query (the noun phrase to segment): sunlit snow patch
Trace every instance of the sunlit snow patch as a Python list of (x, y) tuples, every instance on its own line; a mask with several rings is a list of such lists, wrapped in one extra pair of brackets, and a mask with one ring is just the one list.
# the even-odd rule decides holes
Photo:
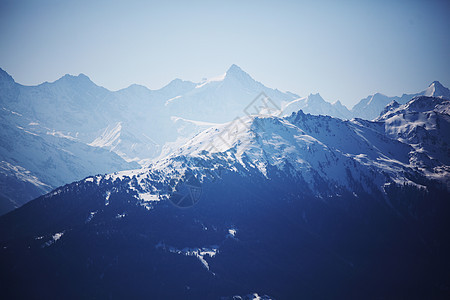
[(183, 96), (179, 95), (174, 97), (170, 99), (169, 99), (165, 102), (165, 106), (166, 106), (173, 101), (182, 97)]
[(212, 82), (219, 82), (224, 80), (226, 76), (226, 72), (225, 74), (215, 77), (208, 79), (202, 82), (195, 87), (197, 89), (202, 87)]
[(125, 211), (124, 213), (120, 214), (117, 214), (115, 218), (118, 219), (124, 218), (126, 215)]
[(90, 212), (90, 213), (88, 217), (85, 222), (85, 223), (89, 223), (93, 218), (97, 212), (98, 211), (93, 211), (95, 212)]
[(235, 295), (231, 297), (221, 297), (221, 299), (237, 300), (274, 300), (274, 298), (270, 296), (266, 295), (261, 295), (261, 296), (257, 293), (251, 293), (253, 294), (248, 294), (243, 296), (237, 295)]
[(57, 233), (55, 233), (52, 237), (52, 239), (51, 239), (45, 243), (41, 246), (42, 248), (50, 246), (60, 239), (64, 234), (64, 230), (63, 232)]
[(215, 256), (218, 252), (219, 248), (218, 246), (214, 246), (198, 248), (184, 248), (180, 250), (176, 248), (171, 246), (166, 246), (164, 243), (160, 242), (154, 247), (158, 249), (161, 248), (172, 253), (174, 253), (187, 256), (193, 256), (197, 257), (205, 268), (209, 271), (214, 275), (216, 274), (210, 271), (209, 263), (205, 260), (205, 256), (209, 256), (211, 258)]
[(111, 193), (110, 191), (107, 191), (105, 197), (105, 206), (108, 206), (109, 205), (109, 201)]
[(235, 238), (237, 231), (237, 229), (235, 228), (231, 228), (229, 229), (228, 230), (228, 234), (226, 235), (227, 239), (228, 237), (233, 238)]

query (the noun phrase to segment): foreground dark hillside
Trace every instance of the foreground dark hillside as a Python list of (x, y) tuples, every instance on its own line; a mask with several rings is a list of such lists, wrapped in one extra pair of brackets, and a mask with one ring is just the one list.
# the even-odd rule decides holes
[[(410, 188), (390, 186), (391, 206), (380, 196), (363, 195), (356, 197), (348, 194), (321, 199), (313, 196), (303, 182), (274, 175), (270, 181), (255, 173), (245, 177), (225, 172), (218, 181), (204, 181), (202, 197), (194, 207), (181, 209), (166, 201), (159, 202), (150, 210), (140, 206), (127, 188), (130, 178), (96, 184), (89, 182), (77, 183), (64, 187), (62, 192), (51, 197), (44, 196), (5, 216), (0, 219), (0, 253), (2, 294), (8, 298), (103, 298), (212, 299), (257, 293), (279, 299), (307, 298), (312, 299), (337, 298), (402, 299), (446, 298), (449, 294), (449, 242), (448, 238), (449, 218), (448, 193), (434, 187), (426, 194)], [(189, 254), (185, 248), (216, 252), (213, 257), (203, 256), (208, 268), (193, 254)], [(104, 189), (115, 187), (119, 192), (111, 196), (106, 207)], [(54, 239), (56, 233), (63, 233), (59, 239)]]

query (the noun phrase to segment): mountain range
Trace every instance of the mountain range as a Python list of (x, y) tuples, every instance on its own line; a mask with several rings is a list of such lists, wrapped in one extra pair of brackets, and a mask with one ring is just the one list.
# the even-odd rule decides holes
[(207, 128), (231, 121), (238, 117), (249, 115), (253, 108), (259, 109), (252, 100), (268, 99), (273, 115), (287, 116), (300, 110), (315, 115), (327, 115), (348, 120), (354, 117), (373, 119), (377, 117), (387, 104), (394, 100), (402, 104), (418, 95), (449, 97), (449, 90), (435, 81), (429, 88), (416, 94), (391, 97), (376, 94), (360, 101), (351, 111), (338, 101), (332, 104), (326, 101), (318, 94), (301, 97), (292, 93), (269, 88), (258, 82), (236, 65), (232, 65), (223, 75), (197, 83), (175, 79), (159, 90), (150, 90), (144, 86), (132, 85), (128, 88), (113, 92), (96, 85), (84, 73), (77, 76), (67, 75), (52, 83), (46, 82), (36, 86), (24, 86), (15, 82), (11, 76), (0, 68), (0, 101), (2, 108), (0, 112), (2, 125), (0, 152), (0, 183), (2, 187), (0, 198), (0, 215), (61, 185), (81, 179), (89, 175), (106, 173), (146, 166), (173, 153), (194, 136)]
[[(287, 115), (249, 114), (222, 124), (210, 125), (180, 146), (142, 168), (87, 177), (82, 180), (57, 188), (0, 218), (0, 280), (4, 294), (28, 298), (43, 296), (53, 298), (117, 298), (258, 299), (261, 295), (262, 299), (387, 298), (399, 299), (448, 298), (450, 283), (450, 243), (448, 236), (450, 205), (450, 171), (449, 161), (450, 99), (417, 95), (404, 104), (392, 102), (372, 121), (359, 118), (345, 120), (328, 116), (307, 114), (300, 110)], [(117, 126), (102, 132), (105, 140), (120, 130)], [(174, 121), (191, 122), (192, 110)], [(280, 97), (271, 104), (283, 106), (287, 103)]]
[(401, 104), (405, 104), (413, 98), (417, 96), (442, 97), (446, 99), (450, 99), (450, 90), (442, 85), (439, 81), (434, 81), (424, 90), (420, 92), (413, 94), (404, 94), (399, 97), (389, 97), (385, 95), (378, 93), (369, 96), (359, 101), (352, 109), (353, 116), (356, 117), (371, 120), (377, 118), (380, 114), (384, 107), (393, 101), (395, 101)]

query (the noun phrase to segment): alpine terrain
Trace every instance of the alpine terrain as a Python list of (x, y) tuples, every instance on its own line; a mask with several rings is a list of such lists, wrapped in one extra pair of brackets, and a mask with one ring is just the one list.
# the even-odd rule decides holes
[[(238, 102), (238, 91), (248, 86), (252, 92), (263, 87), (233, 65), (225, 76), (199, 84), (175, 82), (177, 92), (149, 91), (139, 86), (112, 93), (83, 80), (88, 86), (105, 94), (99, 101), (110, 101), (108, 108), (126, 116), (131, 103), (120, 100), (121, 93), (166, 95), (139, 101), (150, 107), (160, 100), (161, 117), (165, 106), (176, 113), (175, 123), (208, 122), (207, 129), (190, 131), (194, 136), (165, 154), (137, 169), (90, 176), (55, 189), (0, 218), (0, 282), (2, 294), (26, 298), (75, 298), (236, 299), (417, 299), (446, 298), (450, 296), (450, 241), (448, 237), (450, 205), (450, 167), (449, 163), (450, 99), (426, 94), (415, 96), (405, 103), (391, 102), (374, 121), (358, 118), (347, 120), (338, 103), (333, 106), (343, 118), (309, 114), (293, 108), (323, 99), (317, 94), (305, 99), (275, 90), (263, 90), (277, 108), (291, 107), (292, 112), (270, 114), (263, 110), (231, 120), (217, 113), (228, 105), (237, 110), (239, 105), (223, 101), (227, 94)], [(114, 136), (143, 139), (132, 126), (119, 118), (109, 127), (98, 118), (92, 118), (99, 135), (81, 131), (75, 141), (91, 141), (91, 147), (122, 151), (121, 158), (130, 158), (130, 153)], [(223, 97), (211, 108), (203, 107), (199, 115), (189, 109), (197, 99), (200, 103), (214, 102), (208, 95)], [(74, 119), (59, 129), (76, 133), (70, 126), (78, 122)], [(56, 116), (48, 123), (60, 124)], [(142, 112), (134, 118), (141, 121)]]
[(326, 101), (317, 93), (304, 97), (270, 88), (255, 80), (238, 66), (233, 65), (223, 74), (197, 83), (176, 79), (160, 89), (152, 90), (140, 85), (133, 85), (118, 91), (110, 91), (95, 84), (84, 73), (77, 76), (66, 75), (54, 82), (46, 82), (36, 86), (24, 86), (16, 82), (8, 73), (0, 69), (0, 185), (0, 215), (19, 207), (25, 203), (62, 185), (83, 179), (87, 176), (145, 167), (173, 153), (194, 136), (204, 130), (261, 111), (261, 99), (270, 99), (265, 105), (271, 109), (265, 114), (286, 117), (299, 110), (314, 115), (326, 115), (346, 120), (356, 117), (370, 119), (377, 118), (385, 106), (394, 100), (403, 105), (417, 95), (450, 98), (449, 90), (436, 81), (422, 92), (395, 97), (375, 95), (362, 100), (350, 111), (338, 101), (332, 104)]

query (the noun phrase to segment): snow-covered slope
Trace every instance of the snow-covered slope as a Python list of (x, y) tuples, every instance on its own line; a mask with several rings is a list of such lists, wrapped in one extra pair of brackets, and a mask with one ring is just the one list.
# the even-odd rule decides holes
[(385, 131), (388, 136), (408, 144), (414, 148), (410, 155), (413, 164), (424, 172), (429, 176), (437, 178), (442, 177), (450, 184), (450, 100), (441, 98), (422, 96), (417, 96), (407, 103), (403, 105), (392, 105), (376, 120), (384, 123)]
[(354, 117), (370, 120), (375, 119), (380, 113), (386, 105), (393, 101), (397, 101), (399, 97), (391, 97), (378, 93), (376, 93), (365, 98), (359, 101), (352, 109), (352, 113)]
[(378, 93), (369, 96), (361, 100), (352, 108), (351, 112), (354, 118), (355, 117), (371, 120), (377, 118), (383, 110), (385, 106), (394, 101), (395, 101), (401, 104), (405, 104), (413, 98), (421, 95), (431, 97), (440, 97), (450, 99), (450, 90), (442, 85), (439, 81), (434, 81), (424, 90), (418, 93), (412, 94), (404, 94), (399, 97), (391, 97)]
[(83, 178), (92, 174), (105, 173), (138, 167), (137, 163), (127, 163), (116, 154), (103, 149), (89, 146), (70, 136), (66, 136), (60, 132), (52, 130), (32, 121), (18, 113), (2, 108), (0, 112), (0, 161), (1, 165), (0, 180), (1, 189), (0, 194), (1, 208), (0, 215), (25, 203), (57, 187)]
[(427, 89), (420, 93), (418, 94), (421, 95), (431, 97), (442, 97), (448, 99), (450, 99), (450, 90), (442, 85), (439, 81), (433, 81)]
[(12, 164), (2, 160), (0, 163), (0, 215), (19, 207), (28, 201), (36, 198), (43, 194), (48, 193), (53, 187), (50, 186), (42, 182), (34, 175), (31, 172), (20, 166)]

